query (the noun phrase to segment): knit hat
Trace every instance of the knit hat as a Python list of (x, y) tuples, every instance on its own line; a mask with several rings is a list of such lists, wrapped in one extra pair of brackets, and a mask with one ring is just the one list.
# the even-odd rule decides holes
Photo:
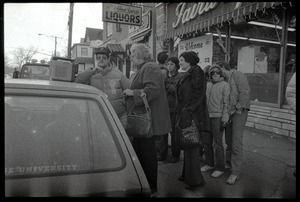
[(104, 47), (99, 47), (101, 48), (95, 48), (94, 51), (95, 54), (103, 54), (107, 55), (108, 58), (110, 53), (110, 52), (108, 48)]
[(168, 58), (168, 56), (167, 52), (161, 52), (157, 55), (157, 59), (160, 64), (164, 64)]
[(187, 51), (182, 53), (181, 52), (180, 57), (183, 57), (184, 58), (186, 62), (190, 63), (191, 66), (197, 65), (197, 64), (200, 60), (197, 54), (193, 51)]

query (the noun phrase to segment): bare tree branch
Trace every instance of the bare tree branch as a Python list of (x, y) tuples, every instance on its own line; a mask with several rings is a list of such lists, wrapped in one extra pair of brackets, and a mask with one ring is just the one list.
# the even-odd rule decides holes
[(17, 49), (12, 52), (13, 58), (13, 63), (19, 67), (17, 68), (21, 68), (23, 64), (27, 63), (25, 62), (30, 62), (34, 55), (37, 53), (38, 50), (39, 49), (32, 46), (28, 49), (26, 49), (22, 47), (17, 48)]

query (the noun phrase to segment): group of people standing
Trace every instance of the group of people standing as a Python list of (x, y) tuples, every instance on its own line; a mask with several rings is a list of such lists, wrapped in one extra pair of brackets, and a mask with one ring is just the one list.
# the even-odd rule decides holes
[[(201, 167), (199, 159), (200, 147), (184, 149), (184, 161), (182, 174), (178, 179), (185, 182), (187, 190), (191, 190), (206, 185), (202, 173), (213, 169), (212, 177), (218, 177), (222, 175), (226, 168), (231, 168), (231, 174), (226, 182), (234, 185), (240, 176), (241, 164), (243, 156), (243, 132), (250, 106), (249, 87), (246, 76), (241, 72), (230, 68), (229, 63), (214, 64), (210, 67), (205, 68), (206, 72), (198, 65), (200, 59), (194, 51), (188, 51), (181, 53), (179, 57), (169, 57), (165, 52), (159, 53), (157, 57), (159, 64), (155, 63), (151, 56), (150, 49), (144, 44), (133, 44), (130, 50), (130, 57), (132, 68), (134, 72), (133, 76), (129, 79), (118, 69), (111, 66), (109, 62), (109, 50), (103, 47), (95, 50), (95, 54), (97, 63), (95, 68), (86, 70), (78, 75), (75, 82), (87, 84), (97, 87), (106, 93), (119, 118), (126, 115), (134, 104), (137, 111), (144, 111), (144, 104), (141, 96), (141, 89), (146, 95), (151, 111), (153, 136), (149, 138), (133, 138), (132, 143), (149, 183), (152, 194), (157, 191), (158, 160), (165, 160), (168, 150), (168, 134), (171, 134), (171, 141), (172, 163), (177, 163), (180, 158), (180, 149), (176, 140), (176, 127), (183, 129), (189, 127), (194, 122), (200, 134), (203, 143), (205, 159), (205, 164)], [(223, 131), (225, 131), (226, 146), (226, 158), (223, 146)], [(157, 144), (158, 140), (160, 146), (157, 156)]]

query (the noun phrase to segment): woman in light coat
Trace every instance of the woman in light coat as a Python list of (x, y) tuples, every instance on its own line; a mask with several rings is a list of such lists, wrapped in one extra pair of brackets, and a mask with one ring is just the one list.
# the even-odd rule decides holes
[(142, 166), (150, 186), (152, 194), (157, 191), (157, 178), (158, 166), (155, 142), (156, 137), (169, 133), (172, 130), (170, 116), (165, 87), (161, 71), (156, 63), (152, 60), (149, 48), (143, 44), (133, 44), (131, 48), (131, 54), (130, 56), (132, 65), (136, 66), (137, 70), (135, 75), (132, 79), (131, 85), (129, 89), (124, 90), (124, 95), (126, 96), (127, 112), (132, 108), (133, 104), (135, 104), (134, 110), (137, 114), (145, 112), (144, 104), (141, 97), (141, 89), (145, 92), (152, 114), (152, 123), (153, 137), (149, 138), (138, 138), (134, 137), (132, 142), (133, 146)]

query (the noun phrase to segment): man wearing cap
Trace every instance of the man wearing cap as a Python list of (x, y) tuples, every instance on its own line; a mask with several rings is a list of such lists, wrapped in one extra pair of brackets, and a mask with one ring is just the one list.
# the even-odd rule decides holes
[(108, 48), (105, 47), (95, 48), (96, 68), (90, 68), (78, 74), (75, 80), (76, 83), (81, 83), (90, 85), (96, 87), (102, 91), (106, 94), (119, 118), (126, 115), (126, 104), (124, 98), (123, 91), (129, 88), (130, 84), (129, 79), (119, 70), (110, 65), (109, 60), (110, 52)]

